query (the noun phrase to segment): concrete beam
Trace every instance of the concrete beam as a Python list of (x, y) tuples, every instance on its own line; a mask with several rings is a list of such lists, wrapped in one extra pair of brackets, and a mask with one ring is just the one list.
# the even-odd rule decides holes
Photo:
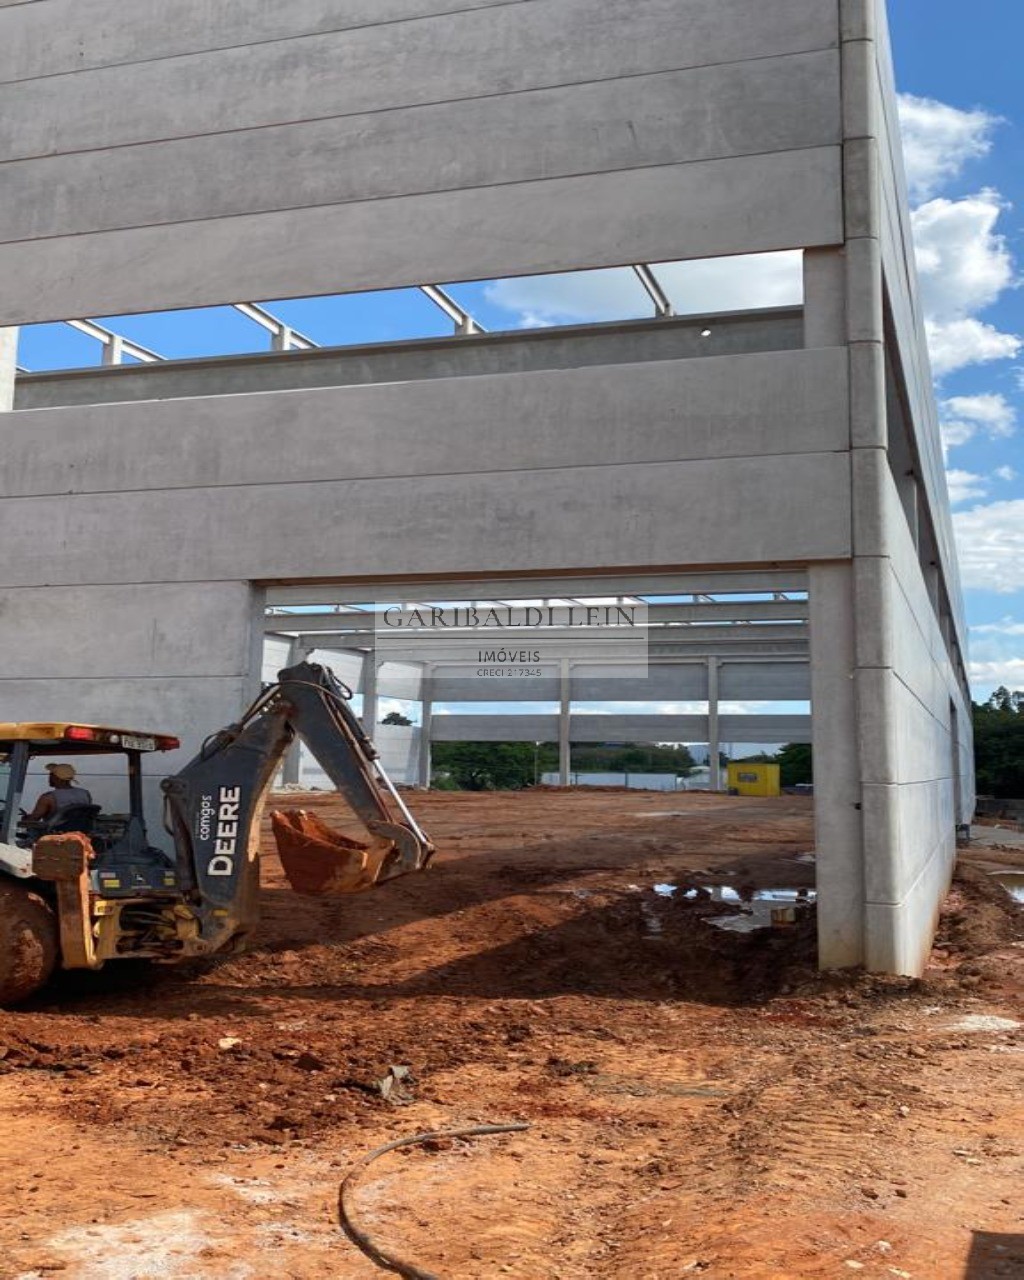
[[(752, 624), (749, 629), (753, 634), (760, 630), (759, 624), (770, 624), (773, 628), (783, 623), (808, 618), (809, 606), (806, 600), (786, 600), (752, 601), (732, 601), (685, 603), (652, 603), (646, 606), (646, 616), (652, 633), (670, 623), (703, 623), (715, 625), (732, 624)], [(351, 632), (356, 638), (364, 639), (374, 634), (374, 629), (366, 627), (366, 614), (347, 615), (301, 612), (286, 614), (272, 614), (267, 616), (265, 623), (267, 631), (279, 630), (284, 625), (288, 630), (310, 634), (321, 632), (344, 635), (351, 625)], [(674, 634), (680, 628), (672, 627), (669, 634)]]
[(410, 600), (493, 599), (516, 600), (637, 595), (681, 595), (697, 593), (761, 593), (790, 590), (807, 592), (808, 576), (805, 567), (795, 565), (787, 568), (722, 570), (715, 568), (653, 574), (642, 570), (630, 573), (578, 574), (480, 578), (462, 577), (405, 579), (388, 581), (267, 583), (267, 598), (269, 607), (299, 607), (306, 605), (369, 604), (379, 599)]
[[(846, 356), (841, 348), (481, 376), (462, 380), (458, 386), (442, 380), (197, 399), (26, 411), (7, 445), (0, 492), (3, 496), (138, 489), (190, 489), (224, 486), (428, 476), (571, 467), (585, 457), (589, 465), (690, 460), (815, 455), (845, 447), (846, 435), (839, 427), (846, 391)], [(54, 481), (62, 466), (73, 479), (63, 488)], [(288, 449), (267, 449), (268, 439), (288, 440)]]
[[(707, 742), (709, 738), (708, 717), (703, 715), (597, 715), (575, 714), (570, 717), (569, 736), (571, 742), (698, 742)], [(433, 741), (528, 741), (560, 742), (560, 715), (484, 714), (434, 716), (432, 728)], [(805, 742), (811, 737), (810, 716), (731, 715), (720, 717), (722, 744), (743, 744)]]
[(779, 308), (658, 320), (621, 321), (474, 335), (473, 343), (456, 342), (449, 336), (281, 353), (261, 353), (169, 361), (144, 366), (96, 367), (30, 373), (18, 376), (15, 407), (27, 410), (81, 404), (121, 403), (367, 384), (610, 365), (798, 349), (802, 344), (802, 320), (800, 308)]

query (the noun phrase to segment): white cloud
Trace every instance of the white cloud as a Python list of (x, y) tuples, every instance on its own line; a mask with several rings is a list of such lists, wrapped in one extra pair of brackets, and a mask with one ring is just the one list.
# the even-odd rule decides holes
[(1002, 593), (1024, 590), (1024, 498), (974, 506), (970, 511), (955, 513), (953, 518), (964, 585), (970, 588), (980, 588)]
[(679, 314), (702, 314), (714, 311), (742, 310), (750, 308), (801, 305), (803, 298), (802, 255), (798, 250), (663, 264), (656, 268), (656, 273)]
[(1012, 466), (1004, 465), (997, 468), (994, 473), (995, 477), (1006, 482), (1010, 482), (1017, 478), (1017, 472)]
[(948, 322), (935, 322), (925, 318), (925, 327), (933, 372), (938, 378), (967, 366), (1016, 357), (1021, 349), (1022, 341), (1014, 335), (1003, 333), (991, 325), (972, 318)]
[(985, 156), (991, 148), (991, 133), (1000, 120), (982, 110), (962, 110), (941, 102), (908, 94), (900, 94), (899, 111), (908, 183), (912, 199), (925, 199), (958, 176), (967, 162)]
[(1004, 236), (996, 232), (996, 225), (1005, 206), (998, 193), (988, 188), (957, 201), (939, 197), (920, 206), (912, 212), (912, 225), (924, 307), (930, 318), (938, 322), (962, 319), (992, 304), (1014, 280), (1013, 262)]
[[(798, 251), (782, 252), (660, 264), (652, 268), (678, 313), (699, 315), (713, 312), (800, 304), (802, 300), (802, 254)], [(630, 267), (498, 280), (487, 286), (486, 297), (492, 304), (516, 313), (521, 327), (646, 317), (652, 314), (653, 304)]]
[(627, 268), (610, 269), (497, 280), (486, 287), (486, 296), (489, 302), (506, 310), (518, 313), (518, 323), (524, 327), (640, 317), (651, 314), (652, 304), (634, 272)]
[(954, 469), (947, 471), (947, 483), (951, 505), (956, 505), (971, 499), (985, 496), (988, 491), (988, 486), (984, 477), (976, 474), (961, 470)]
[(944, 446), (948, 449), (964, 444), (981, 432), (994, 438), (1012, 435), (1016, 426), (1016, 409), (1001, 393), (982, 393), (973, 395), (952, 396), (939, 402), (939, 410)]
[(969, 678), (976, 691), (1003, 686), (1013, 689), (1024, 689), (1024, 658), (1010, 658), (996, 661), (971, 661), (968, 665)]
[(1017, 621), (1008, 615), (1000, 621), (995, 623), (979, 624), (970, 627), (971, 632), (981, 634), (989, 634), (1015, 636), (1024, 635), (1024, 622)]
[(1021, 339), (977, 318), (977, 313), (993, 303), (1014, 281), (1013, 262), (1004, 237), (995, 228), (1005, 205), (998, 192), (988, 187), (963, 199), (936, 198), (938, 192), (961, 174), (967, 162), (985, 156), (991, 148), (991, 135), (1000, 119), (982, 110), (964, 110), (930, 99), (901, 94), (899, 106), (908, 182), (912, 199), (923, 201), (911, 214), (929, 349), (934, 373), (938, 378), (967, 366), (1015, 357), (1021, 349)]

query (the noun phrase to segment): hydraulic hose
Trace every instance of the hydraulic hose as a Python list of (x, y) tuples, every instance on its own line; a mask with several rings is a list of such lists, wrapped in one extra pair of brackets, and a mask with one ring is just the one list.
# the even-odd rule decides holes
[(339, 1223), (349, 1240), (382, 1269), (391, 1271), (409, 1280), (442, 1280), (435, 1273), (429, 1272), (388, 1252), (373, 1239), (369, 1232), (354, 1220), (351, 1201), (356, 1183), (368, 1166), (383, 1155), (400, 1148), (421, 1144), (431, 1140), (465, 1138), (524, 1131), (530, 1128), (529, 1123), (509, 1123), (482, 1125), (452, 1130), (425, 1132), (392, 1141), (373, 1150), (359, 1160), (340, 1184), (338, 1202)]

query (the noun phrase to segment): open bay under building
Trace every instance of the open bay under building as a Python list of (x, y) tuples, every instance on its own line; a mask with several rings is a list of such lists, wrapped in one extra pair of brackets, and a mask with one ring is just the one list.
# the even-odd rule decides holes
[[(259, 686), (266, 631), (277, 643), (364, 653), (358, 612), (368, 601), (642, 599), (653, 602), (648, 683), (617, 688), (566, 660), (532, 692), (555, 707), (524, 731), (554, 740), (813, 740), (821, 964), (920, 971), (973, 796), (963, 617), (910, 237), (885, 15), (877, 0), (322, 0), (123, 4), (118, 0), (0, 2), (0, 378), (4, 459), (0, 694), (6, 720), (69, 716), (179, 731), (187, 750), (236, 715)], [(457, 283), (596, 270), (628, 270), (650, 297), (648, 318), (486, 334), (454, 296)], [(451, 337), (322, 348), (278, 319), (267, 300), (412, 288), (453, 321)], [(270, 332), (274, 351), (254, 356), (162, 361), (103, 317), (227, 305)], [(800, 297), (777, 307), (756, 299), (698, 311), (667, 290), (665, 265), (742, 258), (799, 253)], [(101, 368), (20, 373), (17, 327), (68, 320), (103, 347)], [(501, 717), (426, 714), (414, 750), (421, 765), (433, 736), (509, 736)], [(719, 700), (810, 702), (810, 713), (743, 728), (724, 723)], [(440, 671), (389, 675), (425, 708), (455, 693)], [(380, 694), (378, 664), (361, 660), (368, 720)], [(701, 710), (630, 713), (627, 704), (699, 703)], [(585, 700), (617, 704), (611, 716), (574, 714)]]

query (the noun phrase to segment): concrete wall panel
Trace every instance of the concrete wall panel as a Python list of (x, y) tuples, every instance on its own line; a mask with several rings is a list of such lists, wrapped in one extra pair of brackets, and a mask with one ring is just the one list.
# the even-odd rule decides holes
[[(686, 557), (690, 563), (748, 563), (753, 526), (757, 528), (758, 555), (777, 561), (842, 558), (850, 552), (847, 459), (840, 453), (643, 465), (592, 466), (509, 473), (280, 484), (22, 498), (0, 503), (0, 540), (8, 551), (2, 571), (8, 586), (91, 581), (132, 582), (368, 576), (494, 571), (580, 569), (584, 554), (592, 566), (642, 568), (674, 564), (682, 551), (676, 524), (680, 510), (687, 513)], [(115, 558), (109, 554), (114, 530), (127, 531)], [(145, 539), (126, 535), (145, 528)]]
[(422, 666), (408, 662), (383, 661), (378, 663), (377, 682), (378, 696), (402, 699), (412, 701), (419, 701), (422, 695), (423, 673)]
[(942, 902), (949, 887), (955, 860), (955, 845), (951, 834), (946, 840), (945, 847), (925, 863), (918, 878), (898, 904), (868, 902), (866, 909), (866, 949), (871, 967), (879, 971), (908, 974), (920, 974), (928, 960)]
[(503, 741), (558, 742), (558, 717), (554, 715), (516, 715), (496, 716), (488, 714), (478, 715), (443, 715), (434, 716), (431, 725), (431, 740), (436, 741)]
[(748, 699), (759, 700), (811, 701), (810, 664), (802, 663), (725, 662), (719, 665), (719, 695), (724, 700)]
[(540, 677), (508, 679), (475, 677), (475, 667), (467, 668), (464, 674), (450, 674), (462, 668), (438, 668), (432, 676), (432, 693), (434, 704), (477, 702), (496, 703), (512, 700), (520, 702), (558, 702), (560, 697), (560, 680), (557, 662), (541, 668), (548, 673)]
[(5, 215), (0, 230), (4, 242), (207, 219), (258, 212), (486, 186), (838, 144), (837, 54), (824, 52), (524, 93), (263, 128), (10, 163), (4, 169)]
[(261, 678), (264, 683), (274, 683), (277, 679), (278, 672), (289, 664), (291, 652), (291, 640), (283, 639), (268, 635), (264, 640), (263, 659), (261, 667)]
[[(621, 670), (607, 664), (574, 664), (571, 685), (573, 702), (599, 702), (706, 701), (708, 694), (707, 667), (704, 662), (650, 665), (647, 677), (624, 677)], [(809, 667), (806, 663), (737, 662), (722, 661), (720, 665), (720, 697), (730, 700), (810, 700)], [(488, 702), (501, 701), (513, 694), (518, 701), (558, 701), (559, 681), (556, 673), (541, 679), (509, 681), (451, 677), (439, 672), (434, 678), (434, 697), (439, 702)]]
[[(200, 727), (203, 736), (235, 721), (249, 700), (252, 684), (249, 677), (162, 676), (149, 678), (84, 677), (73, 674), (58, 678), (49, 674), (30, 679), (21, 678), (0, 681), (0, 696), (5, 720), (32, 720), (69, 719), (141, 731), (169, 733), (183, 738), (182, 751), (150, 754), (143, 759), (146, 773), (163, 777), (181, 767), (197, 748)], [(92, 763), (94, 774), (120, 772), (113, 757), (109, 764)]]
[(683, 701), (706, 701), (708, 694), (707, 665), (703, 662), (684, 664), (651, 664), (646, 678), (616, 676), (614, 667), (598, 664), (574, 665), (571, 687), (572, 700), (578, 702), (611, 701), (621, 702), (636, 701), (665, 701), (671, 703)]
[[(570, 737), (573, 742), (621, 743), (704, 742), (708, 741), (708, 721), (705, 715), (666, 715), (575, 715), (571, 717)], [(437, 715), (432, 722), (432, 739), (440, 741), (558, 741), (558, 718), (554, 715), (509, 715)], [(784, 716), (722, 716), (721, 741), (746, 743), (810, 741), (810, 717)]]
[[(816, 0), (787, 0), (769, 13), (754, 11), (741, 0), (689, 0), (682, 6), (674, 0), (572, 0), (551, 0), (542, 4), (505, 4), (415, 22), (395, 23), (310, 36), (304, 39), (249, 43), (241, 21), (239, 47), (35, 79), (0, 88), (0, 156), (9, 159), (204, 134), (223, 128), (245, 129), (429, 103), (644, 74), (830, 47), (837, 43), (834, 17)], [(131, 102), (131, 111), (110, 111), (109, 102)], [(145, 39), (148, 23), (133, 23), (140, 40)]]
[[(412, 726), (386, 726), (376, 725), (371, 735), (380, 753), (380, 763), (394, 783), (412, 785), (418, 781), (417, 774), (420, 732), (419, 728)], [(299, 780), (302, 786), (325, 790), (334, 790), (333, 785), (305, 745), (300, 745)]]
[(142, 310), (397, 287), (438, 280), (461, 280), (785, 249), (840, 242), (840, 149), (824, 148), (487, 188), (353, 203), (11, 244), (0, 247), (0, 275), (6, 283), (0, 302), (0, 325)]
[(518, 0), (340, 0), (288, 0), (248, 0), (243, 4), (212, 3), (208, 0), (162, 0), (145, 11), (145, 21), (127, 21), (123, 0), (0, 0), (0, 6), (17, 5), (17, 10), (5, 16), (2, 29), (4, 42), (0, 47), (0, 81), (17, 81), (131, 62), (144, 62), (235, 46), (260, 43), (513, 3)]
[(417, 781), (419, 754), (420, 728), (413, 726), (388, 726), (377, 724), (371, 731), (371, 735), (380, 755), (380, 761), (384, 769), (394, 782), (411, 784)]
[(69, 585), (7, 590), (0, 593), (0, 623), (11, 638), (0, 656), (0, 698), (11, 687), (5, 682), (26, 680), (45, 671), (58, 687), (64, 673), (76, 678), (152, 678), (171, 672), (181, 676), (212, 677), (247, 675), (250, 658), (249, 631), (232, 623), (247, 610), (251, 591), (247, 581), (180, 585), (164, 583), (123, 587)]
[(364, 655), (360, 652), (315, 649), (310, 654), (308, 660), (329, 667), (341, 682), (355, 694), (361, 693), (363, 689)]
[(722, 743), (753, 744), (809, 743), (811, 739), (811, 715), (724, 714), (719, 717), (719, 738)]
[[(460, 473), (566, 466), (583, 457), (592, 465), (824, 451), (842, 448), (846, 376), (844, 352), (841, 348), (478, 377), (455, 387), (443, 380), (23, 412), (8, 420), (0, 496), (101, 492)], [(288, 439), (288, 450), (266, 449), (265, 441)]]

